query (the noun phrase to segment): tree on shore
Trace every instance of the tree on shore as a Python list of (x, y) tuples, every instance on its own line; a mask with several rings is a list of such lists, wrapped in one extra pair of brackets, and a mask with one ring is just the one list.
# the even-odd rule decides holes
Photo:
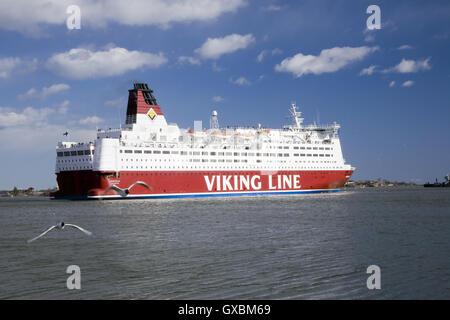
[(17, 196), (19, 193), (19, 191), (17, 187), (14, 187), (12, 193), (13, 196)]

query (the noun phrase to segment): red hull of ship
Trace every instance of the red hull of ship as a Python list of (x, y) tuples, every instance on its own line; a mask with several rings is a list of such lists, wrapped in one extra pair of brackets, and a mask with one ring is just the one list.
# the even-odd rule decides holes
[(65, 198), (73, 199), (124, 198), (114, 190), (104, 191), (109, 187), (114, 185), (124, 190), (137, 181), (141, 181), (148, 185), (151, 189), (143, 185), (137, 184), (131, 188), (125, 198), (152, 198), (175, 197), (208, 196), (258, 195), (263, 194), (286, 194), (335, 191), (344, 186), (353, 172), (352, 170), (328, 171), (279, 171), (275, 172), (255, 171), (144, 171), (123, 171), (118, 174), (85, 170), (86, 171), (67, 171), (57, 173), (57, 178), (59, 190), (52, 195), (56, 199)]

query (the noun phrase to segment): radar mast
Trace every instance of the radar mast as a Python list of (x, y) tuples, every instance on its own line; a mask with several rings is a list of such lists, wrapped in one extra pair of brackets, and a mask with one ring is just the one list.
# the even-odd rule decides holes
[(297, 107), (295, 102), (292, 102), (289, 110), (294, 124), (294, 127), (299, 128), (301, 128), (304, 120), (304, 118), (301, 118), (302, 112), (298, 111), (297, 112)]
[(210, 129), (219, 129), (218, 114), (216, 110), (213, 110), (210, 119)]

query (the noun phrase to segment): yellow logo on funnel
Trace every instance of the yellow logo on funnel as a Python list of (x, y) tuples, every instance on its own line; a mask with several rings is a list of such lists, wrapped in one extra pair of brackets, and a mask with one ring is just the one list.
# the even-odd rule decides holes
[(154, 112), (153, 108), (150, 108), (150, 109), (147, 114), (150, 118), (151, 119), (153, 120), (156, 116), (157, 115), (155, 111)]

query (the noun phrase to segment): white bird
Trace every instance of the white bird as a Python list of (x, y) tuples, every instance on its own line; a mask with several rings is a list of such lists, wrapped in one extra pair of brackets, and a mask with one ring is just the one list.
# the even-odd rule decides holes
[(65, 228), (67, 226), (75, 228), (81, 231), (87, 235), (92, 235), (92, 232), (89, 231), (83, 228), (73, 224), (67, 224), (61, 221), (62, 222), (57, 223), (56, 225), (52, 226), (46, 230), (41, 234), (34, 238), (27, 241), (29, 243), (34, 241), (40, 238), (49, 232), (54, 229), (58, 229), (61, 230)]
[(123, 189), (118, 187), (119, 186), (113, 185), (109, 186), (103, 193), (103, 195), (104, 195), (111, 190), (113, 190), (118, 194), (123, 197), (125, 197), (129, 195), (131, 188), (132, 188), (136, 185), (141, 185), (149, 189), (150, 190), (152, 190), (152, 188), (142, 181), (136, 181), (127, 188)]

